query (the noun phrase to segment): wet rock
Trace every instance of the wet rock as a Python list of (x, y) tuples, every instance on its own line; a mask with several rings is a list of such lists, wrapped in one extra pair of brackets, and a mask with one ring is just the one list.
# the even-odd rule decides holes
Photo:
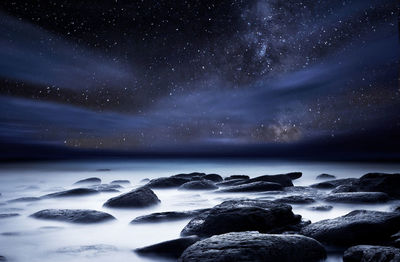
[(385, 193), (379, 192), (350, 192), (348, 193), (335, 193), (331, 194), (324, 198), (324, 200), (328, 202), (345, 203), (378, 203), (385, 202), (389, 200), (389, 196)]
[(343, 262), (396, 262), (400, 261), (400, 249), (392, 247), (381, 246), (361, 245), (357, 245), (359, 246), (354, 246), (346, 250), (343, 257)]
[(281, 185), (277, 183), (258, 181), (260, 182), (255, 182), (247, 184), (235, 185), (237, 186), (231, 186), (227, 188), (222, 189), (216, 192), (255, 192), (272, 191), (281, 190), (283, 189)]
[(86, 179), (80, 180), (74, 183), (74, 185), (85, 184), (99, 184), (101, 183), (101, 179), (96, 177), (90, 177), (92, 178), (88, 178)]
[(246, 180), (242, 179), (232, 179), (230, 180), (225, 180), (222, 182), (216, 183), (217, 186), (222, 187), (228, 186), (237, 185), (243, 184)]
[(331, 180), (314, 184), (313, 184), (309, 186), (313, 188), (324, 189), (331, 189), (337, 187), (341, 185), (348, 184), (357, 180), (356, 178), (348, 178), (344, 179), (341, 179)]
[(336, 179), (336, 176), (328, 174), (326, 174), (324, 173), (319, 175), (315, 178), (318, 179), (322, 179), (320, 180), (325, 179)]
[(68, 190), (54, 193), (48, 194), (41, 197), (42, 198), (50, 198), (67, 197), (82, 196), (91, 195), (99, 193), (97, 190), (88, 188), (76, 188), (74, 189)]
[(298, 179), (302, 177), (302, 172), (292, 172), (285, 174), (286, 175), (291, 179), (294, 180)]
[(391, 236), (391, 242), (390, 240), (391, 245), (396, 247), (400, 248), (400, 231), (395, 234)]
[(178, 261), (185, 262), (224, 262), (229, 261), (252, 262), (278, 261), (283, 262), (302, 262), (306, 261), (310, 262), (323, 260), (326, 256), (326, 252), (322, 245), (315, 240), (310, 238), (298, 235), (279, 235), (261, 234), (257, 232), (235, 232), (211, 237), (197, 242), (186, 249)]
[(150, 179), (148, 178), (144, 178), (146, 179), (143, 179), (139, 182), (142, 183), (146, 183), (150, 181)]
[(293, 186), (292, 180), (289, 175), (285, 174), (280, 174), (278, 175), (265, 175), (253, 178), (245, 181), (245, 183), (250, 183), (263, 181), (261, 182), (268, 182), (277, 183), (284, 187), (288, 187)]
[(151, 188), (171, 188), (178, 187), (184, 184), (185, 183), (190, 181), (191, 180), (187, 178), (175, 177), (161, 177), (163, 178), (152, 179), (145, 185)]
[(12, 203), (23, 202), (32, 202), (41, 200), (41, 198), (37, 197), (23, 197), (15, 199), (13, 199), (6, 202)]
[(167, 241), (163, 242), (153, 245), (141, 248), (136, 249), (135, 252), (141, 255), (154, 256), (166, 257), (171, 258), (179, 258), (185, 249), (186, 249), (193, 244), (200, 240), (200, 238), (192, 236), (193, 237), (186, 237)]
[(18, 216), (20, 215), (17, 213), (3, 213), (5, 214), (0, 214), (0, 219), (13, 217)]
[(0, 261), (7, 261), (6, 257), (5, 256), (1, 256), (0, 254)]
[(313, 206), (308, 208), (308, 209), (316, 211), (328, 211), (332, 209), (334, 207), (330, 205), (321, 205), (319, 206)]
[(229, 180), (239, 179), (242, 180), (246, 180), (250, 179), (250, 177), (246, 175), (232, 175), (228, 177), (226, 177), (223, 179), (228, 181)]
[(115, 219), (113, 216), (107, 213), (99, 211), (82, 209), (46, 209), (35, 213), (30, 216), (32, 217), (42, 219), (62, 221), (66, 222), (75, 223), (95, 223), (107, 221)]
[(184, 178), (190, 180), (192, 180), (194, 178), (200, 178), (205, 176), (206, 175), (205, 173), (197, 172), (194, 172), (190, 173), (184, 173), (171, 176), (171, 177), (178, 178)]
[(214, 190), (219, 188), (212, 182), (207, 180), (200, 180), (198, 181), (194, 181), (188, 182), (180, 186), (179, 189), (190, 190)]
[(376, 244), (388, 239), (399, 230), (400, 220), (400, 213), (396, 212), (385, 212), (361, 210), (355, 210), (343, 216), (332, 219), (323, 220), (306, 226), (301, 230), (301, 234), (311, 237), (325, 244), (339, 246), (349, 246), (361, 244)]
[(296, 225), (300, 222), (301, 216), (293, 214), (291, 206), (286, 204), (276, 203), (271, 201), (251, 200), (241, 199), (243, 200), (232, 200), (226, 201), (214, 207), (210, 210), (202, 213), (191, 220), (182, 231), (181, 235), (186, 236), (190, 235), (207, 236), (222, 234), (230, 232), (249, 231), (255, 230), (263, 233), (278, 232), (285, 230), (289, 227)]
[(117, 189), (119, 189), (123, 187), (117, 184), (99, 184), (101, 185), (96, 185), (89, 187), (92, 189), (94, 189), (98, 191), (99, 192), (121, 192)]
[(104, 206), (108, 207), (129, 208), (148, 207), (159, 203), (160, 201), (154, 192), (148, 187), (144, 186), (121, 195), (108, 199)]
[(173, 221), (183, 219), (191, 218), (209, 210), (211, 210), (209, 208), (207, 209), (200, 209), (188, 211), (180, 211), (162, 212), (154, 213), (147, 215), (137, 217), (131, 221), (131, 224), (142, 223), (152, 223), (156, 222)]
[(126, 185), (130, 184), (130, 181), (128, 180), (114, 180), (109, 184), (114, 185)]
[(201, 178), (215, 182), (219, 182), (223, 181), (223, 179), (220, 175), (216, 174), (208, 174), (204, 176)]
[(316, 201), (312, 198), (306, 196), (300, 195), (291, 195), (293, 196), (289, 196), (281, 198), (275, 200), (275, 202), (291, 204), (310, 204), (315, 202)]

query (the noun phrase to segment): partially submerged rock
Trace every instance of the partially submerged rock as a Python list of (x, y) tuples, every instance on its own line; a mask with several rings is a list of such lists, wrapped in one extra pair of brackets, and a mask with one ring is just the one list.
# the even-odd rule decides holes
[(236, 185), (244, 184), (243, 183), (247, 180), (242, 179), (231, 179), (229, 180), (225, 180), (221, 182), (215, 184), (218, 186), (221, 187)]
[(200, 180), (196, 181), (192, 181), (185, 183), (179, 187), (179, 189), (192, 190), (213, 190), (218, 189), (218, 185), (217, 187), (213, 182), (206, 180)]
[(131, 221), (131, 224), (142, 223), (152, 223), (156, 222), (173, 221), (183, 219), (191, 218), (209, 210), (211, 209), (196, 209), (198, 210), (184, 211), (178, 211), (164, 212), (154, 213), (147, 215), (137, 217)]
[(75, 185), (84, 184), (99, 184), (101, 183), (101, 179), (97, 177), (90, 177), (92, 178), (83, 179), (78, 181), (74, 183)]
[(222, 189), (216, 192), (255, 192), (272, 191), (281, 190), (283, 189), (281, 185), (277, 183), (258, 181), (260, 182), (255, 182), (251, 183), (232, 186)]
[(345, 203), (378, 203), (385, 202), (389, 200), (389, 196), (385, 193), (379, 192), (351, 192), (347, 193), (336, 193), (330, 194), (326, 197), (323, 199), (328, 202)]
[(312, 198), (306, 196), (300, 195), (291, 195), (293, 196), (289, 196), (281, 198), (275, 200), (275, 202), (291, 204), (310, 204), (315, 202), (316, 201)]
[(302, 172), (292, 172), (285, 174), (286, 175), (291, 179), (294, 180), (298, 179), (302, 177)]
[(32, 217), (42, 219), (62, 221), (66, 222), (75, 223), (95, 223), (107, 221), (116, 219), (111, 215), (104, 212), (94, 210), (80, 209), (46, 209), (35, 213), (30, 216)]
[(184, 178), (190, 180), (192, 180), (194, 178), (201, 178), (205, 176), (207, 174), (200, 172), (194, 172), (190, 173), (185, 173), (177, 174), (170, 177), (179, 178)]
[(280, 174), (278, 175), (266, 175), (255, 177), (244, 182), (246, 183), (250, 183), (262, 181), (264, 182), (268, 182), (277, 183), (284, 187), (288, 187), (293, 186), (292, 180), (288, 174)]
[(310, 185), (310, 187), (314, 188), (323, 189), (332, 189), (341, 185), (343, 185), (348, 184), (357, 180), (356, 178), (347, 178), (345, 179), (339, 179), (326, 181)]
[(0, 219), (13, 217), (18, 216), (20, 215), (17, 213), (2, 213), (4, 214), (0, 214)]
[(22, 198), (18, 198), (7, 201), (7, 202), (11, 203), (24, 202), (32, 202), (41, 200), (41, 198), (39, 197), (20, 197)]
[(204, 176), (201, 178), (215, 182), (219, 182), (223, 181), (223, 179), (220, 175), (216, 174), (208, 174)]
[(100, 185), (96, 185), (89, 187), (92, 189), (94, 189), (98, 191), (99, 192), (119, 192), (118, 188), (119, 189), (123, 187), (118, 184), (98, 184)]
[(247, 175), (232, 175), (228, 177), (223, 178), (225, 179), (223, 180), (232, 180), (234, 179), (247, 180), (251, 178)]
[(148, 187), (144, 186), (121, 195), (111, 198), (104, 203), (104, 206), (108, 207), (127, 208), (135, 208), (146, 207), (154, 205), (159, 203), (160, 201), (154, 192)]
[(128, 180), (113, 180), (110, 184), (125, 185), (131, 184), (130, 183), (130, 181)]
[(82, 196), (91, 195), (99, 193), (97, 190), (88, 188), (74, 188), (76, 189), (72, 189), (54, 193), (48, 194), (41, 197), (42, 198), (52, 198), (65, 197)]
[(308, 208), (308, 209), (316, 211), (328, 211), (332, 209), (334, 207), (330, 205), (321, 205), (319, 206), (312, 206)]
[(396, 262), (400, 261), (400, 249), (392, 247), (383, 246), (359, 245), (358, 246), (354, 246), (346, 250), (343, 257), (343, 262)]
[(177, 239), (167, 241), (141, 248), (136, 249), (135, 252), (141, 255), (148, 256), (156, 256), (172, 258), (179, 258), (185, 249), (186, 249), (193, 244), (200, 240), (200, 238), (192, 236), (193, 237), (185, 237)]
[(324, 173), (319, 175), (315, 178), (318, 179), (322, 179), (320, 180), (325, 179), (336, 179), (336, 176), (330, 174), (326, 174)]
[(178, 187), (185, 183), (190, 181), (191, 180), (187, 178), (177, 177), (160, 177), (162, 178), (158, 178), (150, 180), (146, 185), (147, 186), (151, 188), (171, 188)]
[(285, 262), (315, 262), (323, 260), (326, 256), (326, 252), (322, 245), (315, 240), (310, 238), (298, 235), (279, 235), (261, 234), (257, 232), (234, 232), (211, 237), (197, 242), (186, 249), (178, 261), (185, 262), (225, 262), (229, 261), (252, 262), (264, 262), (268, 261), (272, 262), (276, 261)]

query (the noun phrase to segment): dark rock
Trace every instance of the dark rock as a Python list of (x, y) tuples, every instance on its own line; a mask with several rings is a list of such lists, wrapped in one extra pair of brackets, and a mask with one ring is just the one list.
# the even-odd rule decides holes
[(182, 231), (181, 235), (186, 236), (190, 235), (207, 236), (222, 234), (230, 232), (249, 231), (255, 230), (263, 233), (278, 232), (282, 231), (288, 227), (298, 224), (301, 220), (301, 216), (293, 214), (291, 206), (286, 204), (276, 203), (271, 201), (251, 200), (245, 200), (228, 200), (214, 207), (210, 210), (202, 213), (191, 220)]
[(233, 186), (219, 190), (219, 191), (216, 192), (255, 192), (270, 191), (281, 190), (283, 189), (281, 185), (277, 183), (258, 181), (260, 182), (255, 182), (247, 184), (244, 184)]
[(170, 221), (184, 219), (191, 218), (209, 210), (211, 209), (196, 209), (198, 210), (184, 211), (178, 211), (164, 212), (154, 213), (147, 215), (137, 217), (131, 221), (131, 224), (142, 223), (152, 223), (157, 222)]
[(390, 241), (392, 246), (394, 246), (400, 248), (400, 231), (395, 234), (391, 236), (391, 241)]
[(191, 180), (187, 178), (175, 177), (161, 177), (163, 178), (152, 179), (145, 185), (151, 188), (169, 188), (178, 187), (185, 183), (190, 181)]
[(32, 202), (37, 201), (42, 199), (38, 197), (20, 197), (22, 198), (13, 199), (6, 202), (12, 203), (21, 202)]
[(245, 181), (245, 183), (250, 183), (262, 181), (265, 182), (269, 182), (281, 184), (284, 188), (285, 187), (293, 186), (292, 180), (289, 176), (289, 175), (284, 174), (280, 174), (278, 175), (265, 175), (253, 178)]
[(327, 174), (324, 173), (319, 175), (315, 178), (318, 179), (336, 179), (336, 176), (328, 174)]
[(130, 181), (128, 180), (115, 180), (110, 183), (110, 184), (114, 185), (115, 184), (119, 185), (123, 184), (125, 185), (130, 184)]
[(40, 198), (50, 198), (65, 197), (82, 196), (95, 194), (99, 193), (98, 191), (94, 189), (84, 188), (78, 188), (74, 189), (58, 192), (45, 195)]
[(310, 204), (315, 202), (316, 201), (312, 198), (301, 195), (291, 195), (293, 196), (289, 196), (281, 198), (275, 200), (275, 202), (291, 204)]
[(95, 223), (102, 222), (115, 219), (112, 215), (104, 212), (92, 210), (78, 209), (46, 209), (35, 213), (30, 216), (32, 217), (40, 219), (55, 220), (74, 223)]
[(80, 180), (74, 183), (75, 185), (80, 184), (99, 184), (101, 183), (101, 179), (96, 177), (90, 177), (92, 178), (88, 178), (86, 179)]
[(239, 179), (242, 180), (246, 180), (250, 179), (250, 177), (246, 175), (232, 175), (228, 177), (226, 177), (223, 179), (228, 181), (229, 180)]
[(298, 235), (279, 235), (261, 234), (257, 232), (235, 232), (211, 237), (197, 242), (186, 249), (183, 253), (179, 261), (184, 262), (225, 262), (229, 261), (252, 262), (272, 262), (276, 261), (285, 262), (315, 262), (323, 260), (326, 256), (326, 252), (322, 245), (315, 240), (310, 238)]
[(308, 209), (318, 211), (328, 211), (332, 209), (333, 207), (334, 206), (326, 205), (323, 205), (319, 206), (313, 206), (308, 208)]
[(232, 179), (230, 180), (225, 180), (222, 182), (216, 183), (217, 186), (222, 187), (228, 186), (235, 185), (243, 184), (246, 180), (242, 179)]
[(1, 256), (0, 254), (0, 261), (7, 261), (6, 257), (5, 256)]
[(193, 237), (186, 237), (167, 241), (163, 242), (153, 245), (142, 248), (139, 248), (135, 250), (135, 252), (141, 255), (157, 256), (164, 257), (175, 258), (179, 258), (185, 249), (186, 249), (193, 244), (200, 240), (200, 238), (192, 236)]
[(379, 192), (350, 192), (348, 193), (337, 193), (331, 194), (324, 198), (324, 200), (328, 202), (347, 203), (378, 203), (385, 202), (389, 200), (389, 196), (385, 193)]
[(200, 180), (198, 181), (194, 181), (188, 182), (180, 186), (179, 189), (192, 190), (214, 190), (219, 188), (212, 182), (207, 180)]
[(216, 174), (208, 174), (204, 176), (201, 178), (215, 182), (219, 182), (223, 181), (223, 179), (220, 175)]
[(302, 172), (292, 172), (285, 174), (286, 175), (292, 180), (294, 180), (298, 179), (302, 177)]
[(376, 244), (388, 239), (399, 230), (400, 220), (400, 213), (396, 212), (384, 212), (361, 210), (355, 210), (343, 216), (332, 219), (323, 220), (304, 227), (301, 231), (302, 234), (313, 238), (325, 244), (339, 246), (349, 246), (361, 244)]
[(160, 201), (154, 192), (148, 187), (145, 186), (121, 195), (108, 199), (104, 205), (104, 206), (108, 207), (129, 208), (146, 207), (154, 205), (159, 203)]
[(196, 178), (202, 177), (206, 175), (205, 173), (195, 172), (191, 172), (193, 173), (184, 173), (171, 176), (171, 177), (176, 178), (183, 178), (191, 180), (191, 179)]
[(18, 216), (20, 215), (17, 213), (6, 213), (4, 214), (0, 214), (0, 219), (13, 217)]
[(348, 178), (344, 179), (341, 179), (331, 180), (310, 185), (310, 187), (322, 189), (331, 189), (337, 187), (341, 185), (348, 184), (357, 180), (356, 178)]
[(116, 190), (123, 187), (117, 184), (99, 184), (101, 185), (96, 185), (89, 187), (92, 189), (94, 189), (98, 191), (99, 192), (121, 192), (118, 190)]
[(400, 261), (400, 249), (392, 247), (381, 246), (360, 245), (354, 246), (346, 250), (343, 257), (343, 262), (396, 262)]
[(139, 182), (142, 183), (146, 183), (150, 181), (150, 179), (148, 178), (144, 178), (146, 179), (143, 179)]

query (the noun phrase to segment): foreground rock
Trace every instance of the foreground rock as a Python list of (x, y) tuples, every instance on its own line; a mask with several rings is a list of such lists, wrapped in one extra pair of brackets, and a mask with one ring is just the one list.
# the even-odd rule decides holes
[(40, 219), (54, 220), (75, 223), (95, 223), (107, 221), (115, 219), (113, 216), (107, 213), (99, 211), (82, 209), (46, 209), (35, 213), (30, 216), (32, 217)]
[(400, 212), (384, 212), (361, 210), (356, 210), (347, 214), (347, 215), (332, 219), (323, 220), (306, 226), (301, 230), (301, 234), (311, 237), (325, 244), (339, 246), (349, 246), (361, 244), (373, 244), (380, 243), (389, 239), (391, 235), (392, 235), (398, 231), (400, 226)]
[(128, 180), (113, 180), (110, 184), (125, 185), (131, 184), (130, 183), (130, 181)]
[(337, 178), (333, 175), (323, 173), (323, 174), (318, 175), (316, 178), (317, 179), (321, 179), (319, 180), (326, 179), (335, 179)]
[(283, 262), (301, 262), (305, 261), (312, 262), (320, 261), (326, 257), (326, 253), (322, 245), (315, 240), (307, 237), (296, 235), (277, 235), (261, 234), (257, 232), (235, 232), (211, 237), (198, 242), (187, 248), (183, 253), (179, 261), (186, 262), (224, 262), (229, 261), (252, 262), (278, 261)]
[(185, 183), (190, 181), (191, 180), (187, 178), (177, 177), (161, 177), (163, 178), (152, 179), (145, 185), (151, 188), (171, 188), (178, 187), (184, 184)]
[(356, 178), (348, 178), (344, 179), (341, 179), (331, 180), (314, 184), (313, 184), (309, 186), (313, 188), (324, 189), (332, 189), (341, 185), (348, 184), (349, 184), (357, 180)]
[(45, 195), (40, 198), (50, 198), (67, 197), (80, 196), (91, 195), (99, 193), (98, 191), (94, 189), (84, 188), (78, 188), (74, 189), (58, 192)]
[(343, 261), (346, 262), (396, 262), (400, 261), (400, 249), (392, 247), (380, 246), (360, 245), (358, 246), (354, 246), (346, 250), (343, 257)]
[(312, 198), (306, 196), (300, 195), (294, 195), (290, 196), (281, 198), (275, 200), (275, 202), (291, 204), (310, 204), (315, 202), (316, 201)]
[(202, 213), (211, 210), (209, 209), (196, 209), (198, 210), (184, 211), (178, 211), (164, 212), (154, 213), (147, 215), (137, 217), (131, 221), (131, 224), (142, 223), (153, 223), (158, 222), (171, 221), (183, 219), (190, 218), (194, 217)]
[(92, 178), (88, 178), (86, 179), (80, 180), (74, 183), (75, 185), (84, 184), (99, 184), (101, 183), (101, 179), (96, 177), (90, 177)]
[(195, 235), (206, 237), (230, 232), (251, 231), (258, 231), (264, 233), (272, 233), (285, 231), (294, 229), (301, 221), (301, 216), (293, 214), (291, 206), (286, 204), (276, 203), (271, 201), (253, 200), (230, 200), (222, 203), (212, 208), (212, 209), (197, 216), (190, 221), (181, 232), (182, 236)]
[(108, 207), (129, 208), (148, 207), (159, 203), (160, 201), (154, 192), (148, 187), (145, 186), (121, 195), (111, 198), (104, 203), (104, 206)]
[(186, 249), (193, 244), (200, 240), (200, 238), (196, 237), (183, 237), (185, 238), (181, 238), (167, 241), (163, 242), (153, 245), (142, 248), (139, 248), (135, 250), (135, 252), (141, 255), (152, 256), (156, 256), (172, 258), (179, 258), (185, 249)]
[(271, 191), (282, 190), (283, 188), (280, 184), (276, 183), (269, 182), (265, 182), (259, 181), (261, 182), (255, 182), (247, 184), (243, 184), (234, 186), (231, 186), (227, 188), (222, 189), (216, 192), (256, 192)]
[(218, 189), (218, 185), (217, 187), (213, 182), (206, 180), (200, 180), (196, 181), (193, 181), (185, 183), (179, 187), (179, 189), (190, 190), (213, 190)]
[(380, 203), (385, 202), (389, 200), (389, 196), (385, 193), (379, 192), (351, 192), (349, 193), (337, 193), (331, 194), (324, 198), (324, 200), (328, 202), (345, 203)]

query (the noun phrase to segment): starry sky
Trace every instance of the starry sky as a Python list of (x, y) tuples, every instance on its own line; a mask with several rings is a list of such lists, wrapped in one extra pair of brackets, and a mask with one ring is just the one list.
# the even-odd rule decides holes
[(392, 0), (301, 0), (163, 1), (92, 0), (82, 1), (1, 0), (0, 5), (0, 142), (15, 145), (48, 145), (71, 149), (144, 151), (149, 150), (178, 150), (193, 151), (207, 149), (214, 152), (224, 148), (243, 146), (272, 148), (302, 145), (336, 145), (351, 144), (351, 148), (361, 151), (369, 144), (380, 144), (380, 151), (394, 151), (400, 135), (399, 40), (398, 3)]

